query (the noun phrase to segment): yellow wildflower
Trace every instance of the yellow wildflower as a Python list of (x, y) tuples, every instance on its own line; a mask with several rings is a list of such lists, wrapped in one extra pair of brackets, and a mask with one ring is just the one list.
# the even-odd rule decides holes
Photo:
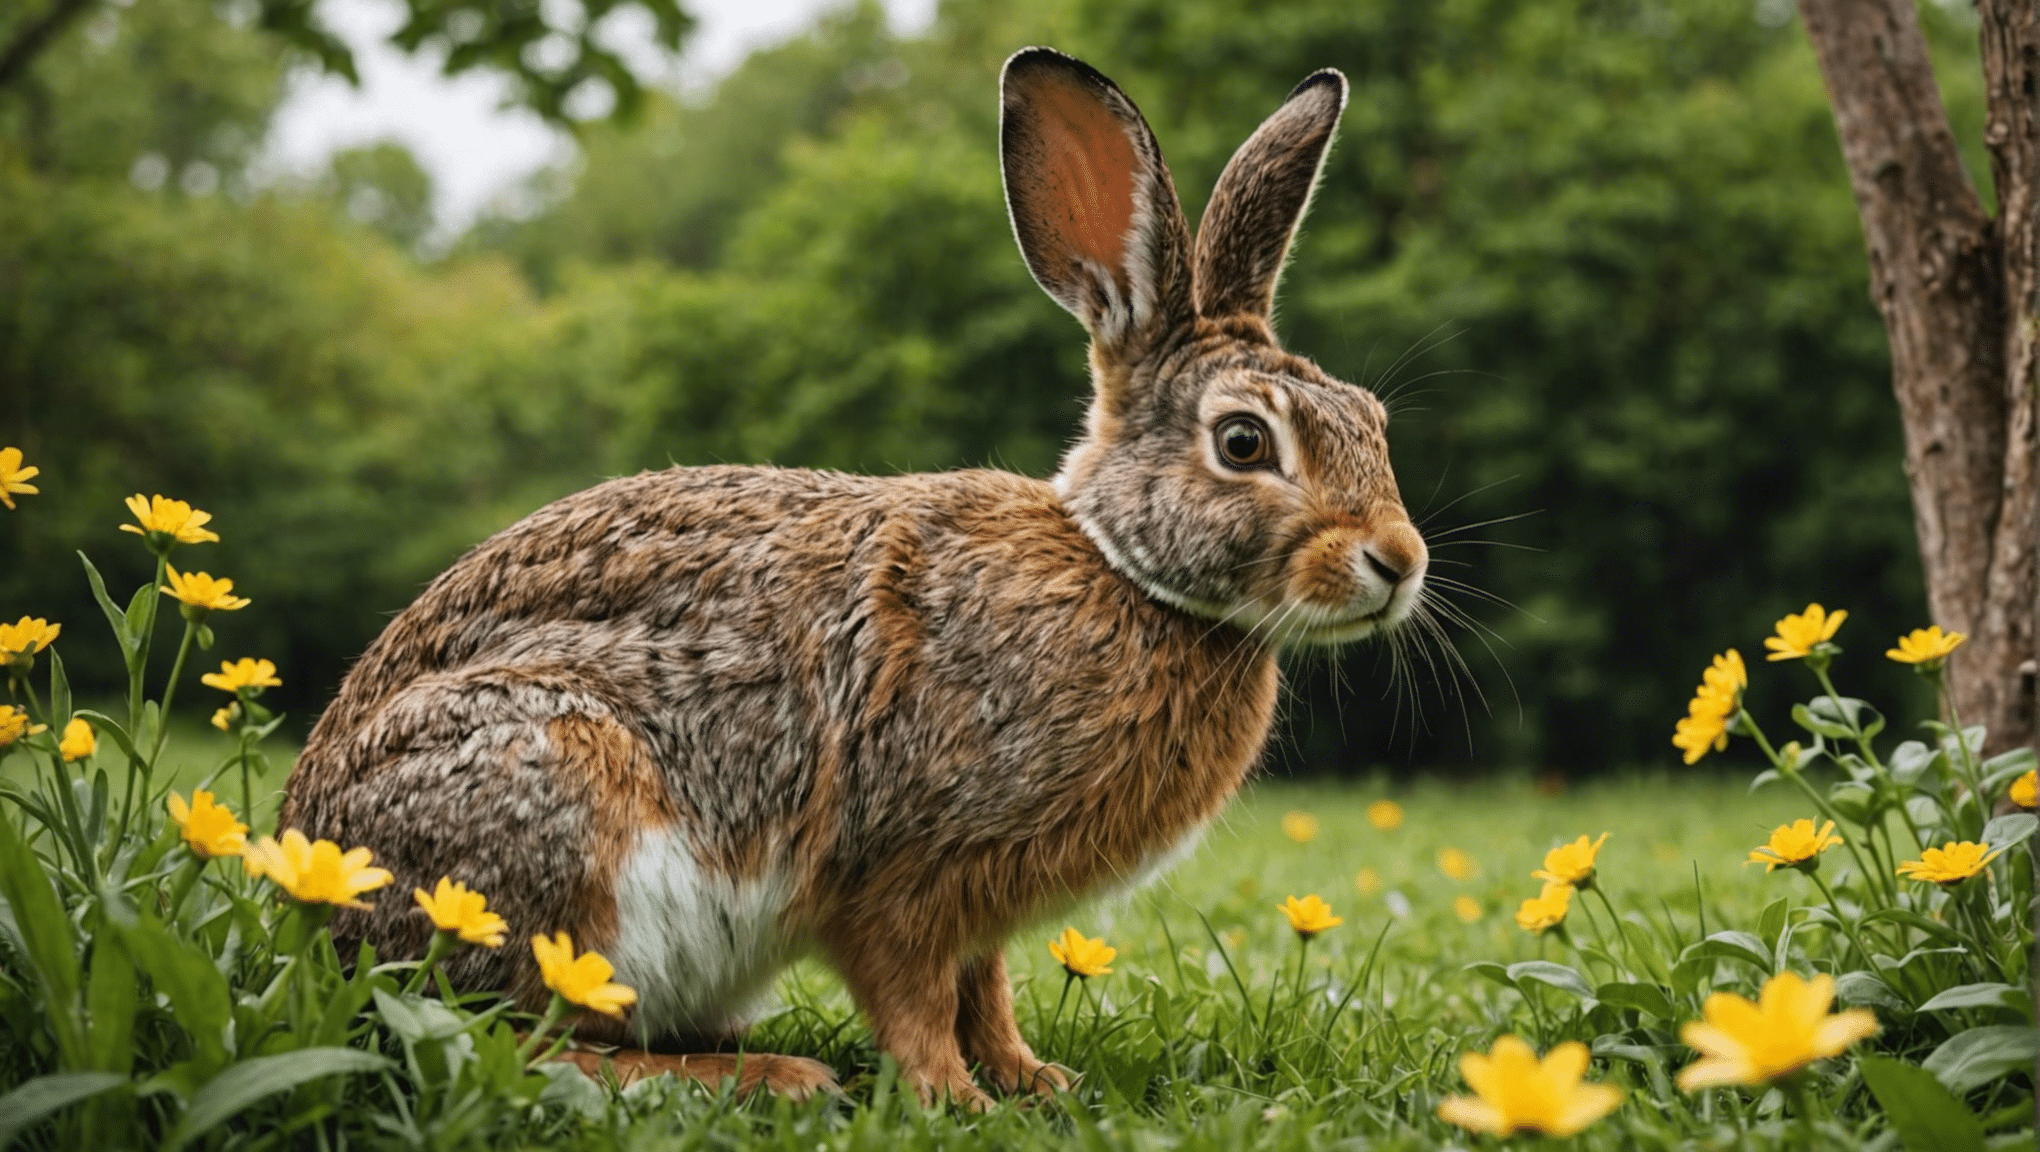
[(181, 574), (172, 566), (167, 571), (170, 584), (161, 589), (190, 608), (201, 612), (237, 610), (250, 604), (250, 599), (232, 596), (233, 580), (224, 578), (215, 578), (204, 572)]
[(246, 844), (247, 825), (237, 820), (232, 812), (223, 805), (216, 804), (212, 793), (203, 789), (195, 791), (189, 805), (178, 792), (172, 791), (167, 798), (167, 808), (174, 822), (179, 825), (182, 837), (193, 852), (202, 857), (237, 856), (243, 854)]
[(1959, 632), (1944, 633), (1937, 624), (1923, 629), (1917, 629), (1897, 641), (1897, 647), (1886, 651), (1886, 656), (1893, 661), (1931, 667), (1937, 666), (1967, 639), (1966, 635)]
[(1599, 839), (1589, 843), (1587, 836), (1583, 835), (1573, 842), (1550, 850), (1544, 858), (1544, 868), (1533, 873), (1532, 877), (1584, 889), (1590, 886), (1595, 876), (1597, 853), (1611, 834), (1605, 831)]
[(1366, 811), (1366, 818), (1375, 829), (1383, 831), (1391, 831), (1399, 827), (1404, 821), (1404, 812), (1400, 805), (1391, 800), (1383, 799), (1371, 804)]
[(1571, 885), (1560, 882), (1546, 882), (1539, 896), (1524, 900), (1514, 916), (1520, 929), (1531, 932), (1545, 932), (1562, 924), (1568, 913), (1570, 901), (1575, 890)]
[(12, 511), (16, 508), (12, 494), (39, 494), (39, 488), (24, 482), (40, 474), (38, 467), (22, 467), (23, 455), (17, 447), (0, 448), (0, 503)]
[(1289, 896), (1283, 904), (1276, 906), (1278, 911), (1282, 912), (1298, 935), (1306, 940), (1329, 928), (1343, 923), (1343, 918), (1333, 915), (1330, 906), (1317, 895), (1313, 894), (1299, 899), (1293, 895)]
[(240, 715), (240, 704), (236, 701), (223, 708), (216, 710), (211, 719), (211, 724), (217, 729), (224, 732), (230, 731)]
[(1378, 871), (1372, 867), (1364, 867), (1355, 875), (1355, 886), (1362, 895), (1371, 896), (1380, 890), (1382, 882)]
[(18, 707), (11, 705), (0, 705), (0, 748), (4, 748), (22, 737), (37, 734), (47, 730), (47, 725), (30, 725), (27, 713)]
[(541, 935), (532, 937), (532, 944), (545, 984), (569, 1002), (618, 1018), (623, 1018), (623, 1009), (637, 1000), (637, 992), (628, 986), (611, 982), (614, 966), (598, 952), (590, 951), (575, 957), (569, 934), (561, 930), (552, 941)]
[(1913, 879), (1945, 885), (1960, 883), (1979, 873), (1992, 860), (2004, 851), (2003, 847), (1992, 849), (1981, 843), (1951, 841), (1941, 848), (1925, 848), (1920, 860), (1902, 862), (1897, 869), (1897, 874)]
[(414, 888), (414, 899), (439, 931), (455, 933), (464, 941), (492, 948), (500, 947), (505, 941), (507, 925), (500, 915), (486, 910), (486, 897), (442, 876), (431, 894), (420, 888)]
[(1761, 1085), (1787, 1075), (1819, 1059), (1833, 1056), (1880, 1030), (1873, 1012), (1855, 1007), (1831, 1016), (1827, 1013), (1834, 999), (1834, 980), (1824, 973), (1809, 981), (1788, 970), (1766, 980), (1755, 1003), (1733, 992), (1714, 992), (1702, 1005), (1704, 1020), (1685, 1023), (1680, 1038), (1703, 1057), (1680, 1072), (1677, 1084), (1686, 1091), (1725, 1085)]
[(128, 498), (125, 503), (137, 520), (137, 524), (121, 524), (121, 530), (144, 536), (154, 548), (171, 542), (189, 544), (218, 541), (219, 536), (203, 527), (213, 517), (208, 513), (193, 509), (189, 504), (157, 495), (145, 498), (139, 493)]
[(245, 689), (252, 689), (251, 696), (264, 688), (281, 686), (281, 681), (276, 676), (276, 665), (267, 659), (243, 658), (232, 662), (222, 661), (220, 672), (204, 674), (200, 683), (226, 692), (238, 694)]
[(342, 852), (336, 843), (326, 840), (311, 841), (296, 828), (286, 830), (280, 839), (266, 836), (244, 848), (243, 857), (250, 875), (265, 876), (302, 903), (323, 903), (365, 910), (371, 906), (355, 899), (359, 894), (391, 884), (394, 878), (388, 870), (369, 866), (373, 852), (364, 846)]
[(74, 717), (65, 726), (58, 748), (61, 758), (66, 762), (76, 761), (92, 755), (96, 747), (95, 735), (89, 723), (82, 718)]
[(2030, 809), (2040, 807), (2040, 772), (2030, 770), (2012, 781), (2008, 790), (2008, 798), (2016, 805)]
[(1817, 646), (1830, 640), (1847, 616), (1846, 610), (1828, 614), (1819, 603), (1809, 604), (1804, 613), (1788, 615), (1777, 622), (1775, 635), (1764, 640), (1765, 647), (1772, 650), (1766, 659), (1773, 662), (1811, 656)]
[(35, 655), (60, 636), (61, 625), (52, 625), (46, 619), (23, 616), (15, 624), (0, 624), (0, 662), (4, 662), (5, 658), (17, 655)]
[(1280, 825), (1284, 834), (1297, 843), (1306, 844), (1315, 839), (1320, 829), (1318, 820), (1308, 813), (1300, 811), (1289, 811), (1281, 818)]
[(1623, 1090), (1613, 1085), (1582, 1083), (1590, 1060), (1587, 1046), (1575, 1040), (1558, 1044), (1541, 1062), (1530, 1045), (1512, 1034), (1498, 1038), (1490, 1054), (1465, 1053), (1460, 1060), (1461, 1075), (1476, 1096), (1450, 1096), (1439, 1104), (1438, 1117), (1468, 1129), (1503, 1137), (1523, 1129), (1558, 1138), (1576, 1134), (1613, 1110), (1622, 1100)]
[(1781, 825), (1774, 830), (1766, 844), (1753, 849), (1745, 863), (1765, 863), (1767, 874), (1780, 866), (1811, 869), (1818, 866), (1818, 855), (1829, 848), (1843, 844), (1845, 840), (1832, 834), (1836, 824), (1830, 819), (1816, 831), (1812, 819), (1802, 818), (1788, 825)]
[(1448, 847), (1440, 851), (1437, 857), (1437, 864), (1441, 872), (1453, 880), (1464, 881), (1474, 876), (1478, 870), (1478, 866), (1472, 857), (1464, 851), (1455, 847)]
[(1461, 921), (1467, 923), (1475, 923), (1483, 917), (1483, 910), (1479, 901), (1469, 895), (1461, 894), (1455, 898), (1453, 905), (1454, 912)]
[(1066, 927), (1058, 938), (1049, 942), (1047, 951), (1073, 976), (1085, 978), (1111, 973), (1110, 963), (1116, 956), (1116, 949), (1105, 944), (1102, 938), (1087, 939), (1073, 927)]
[(1732, 649), (1714, 657), (1709, 667), (1703, 673), (1703, 681), (1689, 702), (1687, 717), (1677, 723), (1672, 743), (1684, 751), (1686, 765), (1694, 764), (1709, 751), (1726, 749), (1728, 737), (1727, 727), (1739, 709), (1741, 692), (1747, 687), (1746, 668), (1737, 650)]

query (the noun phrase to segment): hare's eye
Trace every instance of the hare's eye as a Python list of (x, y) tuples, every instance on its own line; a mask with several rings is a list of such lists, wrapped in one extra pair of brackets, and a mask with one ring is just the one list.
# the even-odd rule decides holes
[(1231, 416), (1221, 421), (1215, 428), (1216, 444), (1219, 455), (1228, 466), (1238, 469), (1249, 469), (1268, 466), (1274, 463), (1273, 439), (1261, 421), (1249, 416)]

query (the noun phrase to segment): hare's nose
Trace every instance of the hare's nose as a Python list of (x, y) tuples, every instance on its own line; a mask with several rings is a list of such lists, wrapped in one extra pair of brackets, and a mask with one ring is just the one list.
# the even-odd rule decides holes
[(1372, 547), (1363, 550), (1366, 561), (1373, 572), (1391, 586), (1400, 582), (1407, 569), (1395, 566)]
[(1421, 571), (1427, 559), (1427, 549), (1414, 527), (1405, 522), (1392, 524), (1376, 532), (1362, 549), (1367, 565), (1374, 574), (1392, 587)]

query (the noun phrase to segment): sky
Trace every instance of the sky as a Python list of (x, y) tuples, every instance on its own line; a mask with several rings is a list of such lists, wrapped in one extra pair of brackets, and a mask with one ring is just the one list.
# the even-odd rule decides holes
[[(405, 143), (434, 177), (441, 236), (462, 231), (489, 201), (547, 163), (572, 155), (570, 138), (525, 110), (504, 107), (508, 83), (482, 71), (450, 79), (439, 75), (437, 60), (408, 56), (385, 43), (400, 22), (403, 6), (395, 0), (327, 0), (318, 7), (327, 25), (353, 47), (362, 82), (358, 90), (340, 77), (301, 73), (274, 122), (262, 166), (277, 174), (316, 174), (333, 152), (388, 138)], [(673, 62), (651, 45), (648, 17), (635, 39), (626, 25), (618, 49), (641, 45), (629, 55), (644, 76), (664, 72), (664, 82), (687, 88), (707, 86), (751, 50), (798, 34), (818, 13), (839, 5), (843, 0), (684, 0), (683, 7), (698, 20), (684, 55)], [(932, 18), (935, 0), (884, 0), (896, 30), (909, 33), (925, 27)]]

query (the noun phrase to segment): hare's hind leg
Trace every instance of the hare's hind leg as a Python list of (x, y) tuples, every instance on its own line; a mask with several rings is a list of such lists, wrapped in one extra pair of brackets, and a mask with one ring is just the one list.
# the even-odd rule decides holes
[(782, 1055), (749, 1053), (723, 1053), (674, 1055), (631, 1049), (608, 1051), (577, 1049), (561, 1053), (559, 1059), (598, 1079), (612, 1076), (624, 1087), (638, 1080), (666, 1074), (696, 1080), (713, 1087), (728, 1079), (735, 1079), (738, 1094), (748, 1095), (760, 1088), (801, 1101), (819, 1092), (835, 1094), (841, 1090), (831, 1069), (817, 1060)]
[(1070, 1086), (1062, 1070), (1037, 1058), (1019, 1031), (1014, 1014), (1009, 981), (1002, 950), (995, 949), (980, 956), (964, 959), (958, 967), (958, 1012), (956, 1020), (956, 1036), (964, 1057), (980, 1066), (989, 1078), (1005, 1092), (1026, 1091), (1044, 1094)]

